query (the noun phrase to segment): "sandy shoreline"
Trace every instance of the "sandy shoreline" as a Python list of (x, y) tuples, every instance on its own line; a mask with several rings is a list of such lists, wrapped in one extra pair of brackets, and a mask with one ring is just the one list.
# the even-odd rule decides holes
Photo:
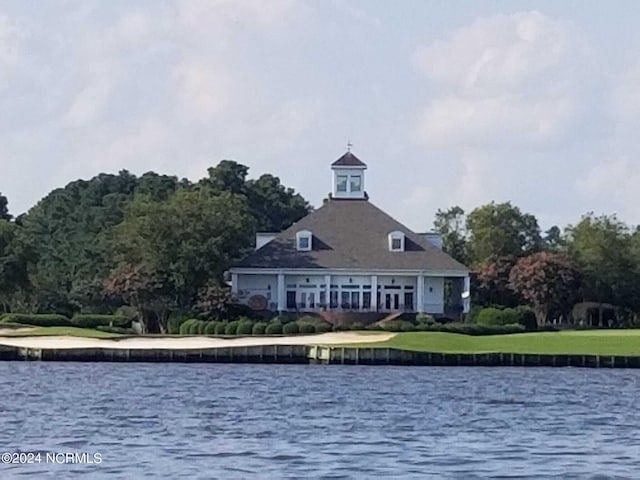
[(0, 345), (34, 348), (54, 349), (93, 348), (126, 349), (194, 349), (270, 345), (327, 345), (357, 343), (368, 343), (389, 340), (395, 334), (385, 332), (364, 335), (353, 332), (332, 332), (322, 334), (272, 337), (262, 337), (214, 338), (201, 336), (191, 337), (149, 337), (114, 339), (104, 339), (63, 336), (2, 337), (0, 337)]

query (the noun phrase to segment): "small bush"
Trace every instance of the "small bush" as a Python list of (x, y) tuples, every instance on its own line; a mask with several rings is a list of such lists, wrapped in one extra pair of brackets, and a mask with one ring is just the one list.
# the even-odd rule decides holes
[(393, 332), (406, 332), (415, 331), (415, 326), (411, 322), (400, 320), (392, 320), (382, 326), (383, 330)]
[(436, 323), (434, 317), (431, 315), (424, 313), (419, 313), (417, 314), (416, 315), (416, 322), (420, 324), (432, 324)]
[(225, 331), (225, 335), (236, 335), (238, 330), (239, 322), (237, 321), (230, 321), (226, 326)]
[(181, 335), (185, 335), (190, 334), (190, 329), (192, 325), (198, 321), (199, 320), (193, 319), (188, 319), (181, 324), (179, 330), (179, 334)]
[(192, 335), (197, 335), (199, 331), (200, 320), (196, 320), (190, 325), (188, 333)]
[(266, 328), (265, 333), (270, 335), (277, 334), (282, 334), (283, 332), (283, 326), (281, 323), (277, 322), (273, 322), (273, 323), (268, 324)]
[(488, 307), (482, 309), (477, 315), (476, 320), (477, 325), (503, 325), (507, 323), (514, 323), (514, 319), (510, 318), (512, 315), (504, 310), (493, 307)]
[(216, 330), (216, 328), (219, 322), (215, 321), (211, 321), (207, 322), (204, 330), (204, 334), (207, 335), (214, 335)]
[(185, 313), (179, 313), (171, 314), (167, 322), (167, 333), (173, 335), (181, 333), (181, 328), (182, 324), (186, 322), (190, 318), (184, 314)]
[(283, 326), (282, 333), (288, 335), (295, 334), (299, 333), (299, 327), (297, 323), (293, 322), (282, 325)]
[(309, 323), (300, 323), (299, 326), (299, 333), (306, 334), (311, 334), (316, 333), (316, 328), (313, 324)]
[(239, 322), (239, 324), (237, 328), (237, 335), (251, 335), (252, 333), (253, 327), (253, 323), (251, 320), (247, 319)]
[(363, 330), (365, 329), (364, 325), (360, 322), (354, 322), (351, 326), (351, 330), (355, 331), (359, 330)]
[(5, 314), (2, 320), (3, 323), (15, 323), (20, 324), (46, 327), (55, 326), (74, 326), (66, 316), (58, 314), (28, 314), (8, 313), (10, 314)]
[(103, 325), (99, 325), (95, 327), (95, 329), (101, 331), (111, 333), (127, 335), (129, 334), (130, 335), (135, 333), (133, 329), (129, 328), (115, 326)]
[(254, 335), (264, 335), (266, 331), (267, 325), (265, 322), (258, 322), (253, 325), (251, 334)]
[(95, 328), (99, 326), (106, 326), (125, 327), (131, 323), (126, 317), (115, 315), (84, 314), (83, 314), (76, 314), (71, 320), (73, 325), (83, 328)]
[(383, 328), (380, 324), (376, 322), (371, 324), (366, 327), (367, 330), (378, 331), (384, 330), (383, 329)]
[(338, 332), (343, 331), (347, 331), (351, 330), (350, 325), (345, 323), (338, 323), (333, 325), (333, 331)]
[(197, 332), (199, 335), (203, 335), (205, 332), (206, 327), (208, 322), (203, 320), (199, 320), (197, 326), (198, 324), (198, 328)]
[(519, 324), (524, 326), (526, 330), (535, 330), (538, 328), (537, 321), (535, 314), (532, 309), (526, 306), (519, 306), (514, 309), (516, 321)]
[(332, 324), (328, 322), (324, 321), (323, 321), (314, 325), (315, 331), (317, 333), (324, 333), (331, 332), (333, 328)]
[(214, 333), (216, 334), (214, 335), (224, 335), (226, 331), (226, 328), (228, 324), (228, 322), (219, 322), (215, 327)]

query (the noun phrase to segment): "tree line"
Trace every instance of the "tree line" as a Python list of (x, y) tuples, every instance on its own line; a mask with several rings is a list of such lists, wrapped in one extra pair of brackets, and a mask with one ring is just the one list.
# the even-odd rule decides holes
[(151, 172), (138, 177), (127, 171), (115, 175), (102, 173), (89, 180), (78, 180), (50, 193), (25, 214), (14, 218), (9, 214), (7, 198), (0, 194), (0, 312), (62, 313), (69, 316), (75, 313), (112, 313), (119, 308), (129, 308), (147, 331), (165, 332), (171, 312), (205, 313), (209, 310), (219, 312), (228, 307), (228, 290), (223, 281), (223, 272), (252, 249), (256, 231), (280, 231), (306, 215), (311, 209), (309, 203), (292, 189), (284, 187), (276, 176), (265, 174), (256, 179), (248, 179), (248, 167), (232, 161), (225, 160), (208, 170), (208, 176), (196, 182)]
[[(9, 213), (8, 199), (0, 194), (0, 312), (60, 313), (70, 316), (76, 313), (112, 313), (119, 309), (138, 319), (147, 331), (165, 332), (170, 314), (221, 316), (232, 307), (222, 273), (253, 249), (256, 231), (282, 231), (311, 211), (309, 202), (270, 173), (249, 180), (248, 167), (226, 159), (208, 170), (208, 175), (196, 182), (151, 172), (138, 177), (125, 170), (116, 175), (102, 173), (89, 180), (78, 180), (51, 192), (26, 213), (15, 218)], [(640, 228), (633, 228), (613, 216), (584, 215), (576, 224), (560, 228), (555, 226), (542, 233), (536, 218), (508, 202), (483, 205), (466, 214), (459, 206), (436, 212), (434, 227), (442, 236), (444, 250), (472, 269), (472, 305), (511, 307), (525, 304), (532, 307), (540, 324), (552, 318), (569, 318), (574, 303), (586, 301), (615, 305), (624, 313), (640, 312)]]
[(472, 267), (472, 305), (510, 307), (529, 304), (535, 312), (538, 324), (543, 324), (553, 318), (572, 322), (572, 307), (579, 302), (615, 305), (619, 320), (633, 318), (640, 310), (640, 227), (629, 226), (614, 215), (596, 215), (587, 212), (577, 223), (561, 227), (554, 226), (542, 233), (536, 217), (509, 203), (492, 203), (477, 208), (467, 214), (459, 206), (437, 211), (434, 226), (442, 236), (444, 250), (461, 262)]

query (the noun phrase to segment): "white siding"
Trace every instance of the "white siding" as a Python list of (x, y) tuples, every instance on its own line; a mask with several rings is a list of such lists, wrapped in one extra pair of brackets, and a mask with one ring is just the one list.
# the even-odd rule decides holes
[(238, 277), (237, 296), (240, 303), (247, 304), (250, 298), (254, 295), (261, 295), (267, 298), (269, 308), (273, 306), (277, 301), (277, 275), (259, 275), (239, 274)]
[(444, 313), (444, 277), (430, 277), (426, 276), (424, 282), (425, 286), (424, 295), (425, 310), (427, 313), (440, 314)]

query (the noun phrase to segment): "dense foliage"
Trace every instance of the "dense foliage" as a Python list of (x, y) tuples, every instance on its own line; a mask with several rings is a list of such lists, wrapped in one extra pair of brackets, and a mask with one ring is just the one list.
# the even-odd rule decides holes
[[(59, 313), (71, 318), (76, 313), (113, 314), (122, 304), (132, 307), (143, 331), (169, 332), (169, 317), (177, 311), (210, 317), (228, 314), (229, 295), (222, 273), (252, 248), (256, 230), (280, 231), (310, 212), (310, 206), (300, 195), (282, 185), (277, 177), (267, 174), (255, 179), (247, 179), (248, 167), (226, 160), (209, 169), (209, 176), (196, 183), (150, 172), (138, 177), (126, 171), (116, 174), (101, 174), (89, 180), (78, 180), (50, 193), (28, 212), (14, 220), (8, 209), (8, 200), (0, 193), (0, 312)], [(174, 321), (170, 331), (177, 333), (181, 327)]]
[(593, 302), (598, 305), (607, 304), (616, 306), (616, 314), (629, 319), (637, 319), (640, 312), (640, 227), (632, 228), (619, 220), (615, 215), (603, 216), (586, 215), (575, 225), (569, 225), (563, 230), (554, 225), (542, 235), (535, 217), (508, 203), (490, 203), (474, 210), (467, 215), (459, 206), (437, 212), (434, 227), (443, 236), (443, 248), (460, 261), (465, 261), (472, 269), (472, 304), (481, 307), (499, 306), (501, 310), (526, 303), (534, 310), (539, 326), (553, 319), (572, 322), (572, 307), (578, 302)]

